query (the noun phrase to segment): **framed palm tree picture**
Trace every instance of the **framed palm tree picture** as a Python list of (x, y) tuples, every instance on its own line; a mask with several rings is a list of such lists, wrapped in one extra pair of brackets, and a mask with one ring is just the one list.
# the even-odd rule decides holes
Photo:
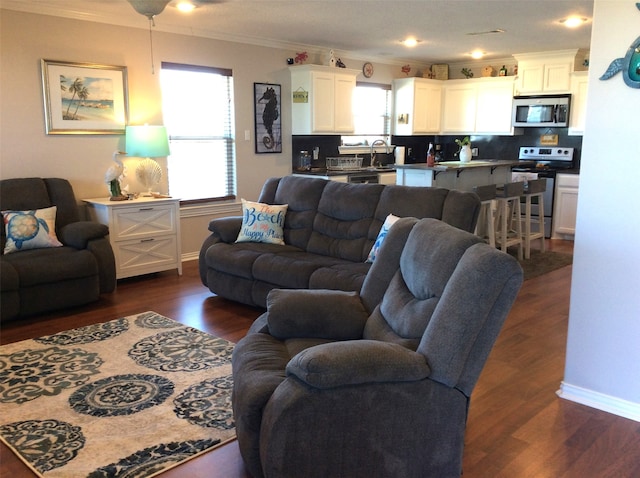
[(41, 59), (46, 134), (123, 134), (128, 120), (127, 68), (123, 66), (114, 66), (85, 63), (66, 62)]

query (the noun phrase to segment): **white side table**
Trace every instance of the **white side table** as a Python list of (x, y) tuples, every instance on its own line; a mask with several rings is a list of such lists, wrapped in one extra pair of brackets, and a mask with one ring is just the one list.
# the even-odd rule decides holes
[(117, 279), (173, 269), (177, 269), (178, 274), (182, 274), (179, 210), (179, 199), (171, 198), (143, 198), (124, 201), (111, 201), (107, 198), (83, 199), (88, 207), (91, 219), (108, 226), (110, 242), (114, 252), (116, 263), (116, 275)]

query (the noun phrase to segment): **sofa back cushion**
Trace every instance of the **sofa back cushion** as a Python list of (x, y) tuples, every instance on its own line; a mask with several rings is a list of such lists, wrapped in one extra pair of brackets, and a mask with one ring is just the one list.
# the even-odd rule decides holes
[(285, 244), (306, 249), (312, 230), (313, 222), (315, 218), (322, 193), (327, 184), (326, 180), (311, 177), (305, 178), (290, 176), (280, 178), (271, 178), (266, 181), (259, 198), (260, 202), (271, 204), (289, 204), (284, 225), (284, 238)]
[(330, 181), (325, 187), (318, 205), (318, 212), (313, 223), (313, 229), (306, 251), (323, 255), (335, 257), (356, 262), (364, 262), (368, 255), (380, 229), (382, 222), (377, 223), (377, 228), (372, 226), (380, 198), (385, 186), (380, 184), (350, 184)]

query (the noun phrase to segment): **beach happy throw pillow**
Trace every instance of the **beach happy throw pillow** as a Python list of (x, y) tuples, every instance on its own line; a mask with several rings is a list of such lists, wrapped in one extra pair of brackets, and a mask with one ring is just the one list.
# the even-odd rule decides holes
[(242, 208), (243, 218), (241, 230), (235, 242), (257, 242), (277, 244), (284, 244), (284, 235), (283, 228), (288, 205), (272, 205), (249, 201), (242, 199)]

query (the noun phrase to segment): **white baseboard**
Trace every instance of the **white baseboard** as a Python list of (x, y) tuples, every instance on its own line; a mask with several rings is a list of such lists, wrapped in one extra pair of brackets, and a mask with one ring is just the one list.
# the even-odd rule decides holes
[(181, 261), (183, 262), (197, 260), (199, 259), (199, 251), (194, 251), (196, 252), (183, 253), (181, 256)]
[(640, 422), (640, 403), (632, 402), (566, 383), (562, 381), (560, 389), (556, 392), (559, 397), (629, 419)]

